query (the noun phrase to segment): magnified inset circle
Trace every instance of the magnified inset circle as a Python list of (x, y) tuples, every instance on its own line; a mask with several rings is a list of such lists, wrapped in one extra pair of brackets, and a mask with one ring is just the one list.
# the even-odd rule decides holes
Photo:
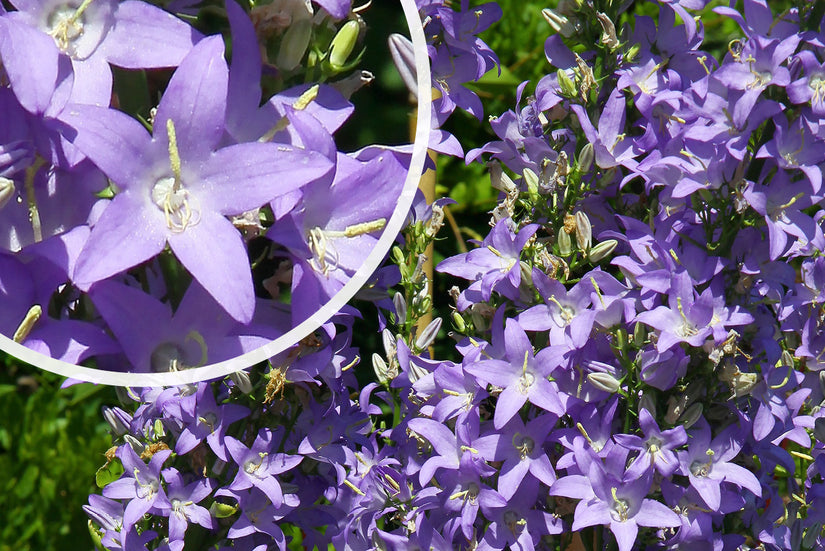
[[(0, 334), (0, 349), (17, 358), (32, 365), (63, 376), (87, 382), (120, 386), (141, 387), (182, 385), (222, 377), (257, 364), (288, 349), (312, 333), (341, 309), (364, 285), (382, 262), (405, 223), (414, 198), (426, 159), (431, 123), (431, 76), (424, 32), (414, 0), (400, 0), (413, 44), (418, 88), (417, 123), (413, 148), (405, 181), (392, 215), (380, 224), (381, 232), (376, 244), (341, 289), (317, 310), (283, 335), (252, 351), (224, 361), (177, 371), (140, 373), (110, 371), (74, 365), (44, 355), (14, 341), (6, 335)], [(176, 184), (176, 178), (186, 179), (185, 170), (178, 168), (174, 178), (160, 178), (153, 189), (153, 198), (165, 214), (173, 229), (184, 230), (188, 225), (200, 222), (197, 201), (189, 202), (184, 187)], [(167, 124), (166, 142), (175, 172), (174, 160), (178, 147), (184, 153), (189, 144), (176, 142), (176, 135), (185, 135), (185, 129), (175, 129), (173, 124)], [(166, 357), (175, 354), (174, 346), (161, 343), (152, 353)], [(296, 98), (290, 107), (299, 108), (307, 101), (312, 101), (311, 89), (306, 94)], [(32, 312), (35, 320), (47, 312)], [(197, 346), (199, 336), (195, 335), (191, 337)], [(374, 232), (376, 228), (359, 228)], [(325, 237), (319, 234), (318, 241)]]

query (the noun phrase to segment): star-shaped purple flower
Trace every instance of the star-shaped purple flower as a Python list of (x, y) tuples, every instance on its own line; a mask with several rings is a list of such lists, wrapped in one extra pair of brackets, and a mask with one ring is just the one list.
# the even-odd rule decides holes
[(137, 121), (118, 111), (92, 106), (72, 106), (65, 111), (64, 120), (78, 131), (72, 140), (121, 190), (96, 222), (72, 277), (81, 290), (155, 256), (168, 244), (178, 259), (229, 314), (242, 323), (251, 321), (256, 303), (247, 253), (240, 233), (225, 216), (250, 211), (325, 174), (332, 164), (323, 157), (281, 143), (245, 143), (217, 149), (224, 132), (228, 71), (223, 55), (223, 40), (214, 36), (201, 41), (176, 70), (157, 110), (152, 138)]

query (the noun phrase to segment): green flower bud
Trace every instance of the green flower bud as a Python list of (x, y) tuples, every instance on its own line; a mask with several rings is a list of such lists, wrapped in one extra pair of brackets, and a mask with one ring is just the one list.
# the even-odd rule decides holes
[(393, 247), (392, 252), (393, 261), (398, 265), (402, 265), (406, 264), (406, 260), (403, 252), (401, 248), (397, 245)]
[(466, 324), (462, 315), (458, 311), (453, 311), (451, 315), (454, 327), (459, 333), (464, 333), (466, 330)]
[(525, 168), (522, 173), (528, 192), (531, 201), (537, 201), (538, 199), (539, 178), (537, 174), (530, 169), (529, 168)]
[(589, 250), (588, 257), (591, 262), (595, 264), (606, 258), (614, 251), (618, 244), (618, 242), (614, 239), (609, 239), (598, 244)]
[(218, 502), (214, 502), (210, 507), (210, 515), (215, 518), (221, 519), (222, 518), (227, 518), (233, 516), (237, 511), (239, 507), (236, 506), (225, 504)]
[(644, 345), (647, 337), (647, 331), (645, 325), (641, 323), (636, 323), (634, 327), (633, 338), (633, 343), (636, 347), (641, 349)]
[(329, 62), (332, 68), (337, 71), (343, 68), (355, 47), (360, 33), (360, 28), (357, 21), (350, 20), (341, 27), (331, 43), (329, 53)]
[(592, 143), (589, 142), (585, 144), (580, 153), (578, 161), (578, 170), (582, 173), (587, 172), (591, 169), (594, 159), (594, 149)]
[(580, 250), (587, 252), (590, 248), (592, 240), (592, 227), (588, 217), (583, 211), (578, 211), (575, 213), (576, 227), (575, 231), (577, 244)]
[(293, 22), (287, 29), (282, 40), (276, 57), (275, 64), (279, 69), (286, 71), (290, 71), (299, 66), (309, 45), (312, 33), (312, 22), (308, 19), (302, 19)]
[(557, 239), (557, 243), (559, 250), (560, 255), (565, 256), (569, 256), (572, 251), (572, 241), (570, 236), (567, 232), (562, 229), (558, 233)]
[(557, 72), (557, 77), (561, 91), (564, 96), (572, 98), (577, 96), (577, 92), (575, 84), (572, 79), (569, 78), (567, 74), (564, 70), (559, 69)]
[(587, 375), (588, 380), (592, 385), (598, 389), (612, 394), (617, 392), (620, 387), (619, 381), (614, 377), (608, 373), (600, 372), (594, 372)]

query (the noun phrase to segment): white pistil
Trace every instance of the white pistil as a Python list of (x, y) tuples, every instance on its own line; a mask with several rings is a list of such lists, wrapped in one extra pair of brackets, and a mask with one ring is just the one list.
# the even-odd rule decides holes
[(152, 188), (151, 197), (156, 206), (164, 212), (167, 227), (175, 233), (180, 233), (184, 231), (190, 226), (196, 225), (200, 220), (200, 213), (190, 205), (191, 196), (188, 191), (183, 187), (181, 177), (181, 162), (176, 137), (174, 122), (169, 118), (167, 122), (168, 148), (171, 169), (173, 176), (159, 179)]
[(375, 220), (347, 226), (344, 230), (326, 230), (316, 227), (309, 230), (307, 236), (309, 247), (314, 256), (311, 262), (315, 270), (326, 276), (332, 271), (337, 268), (338, 258), (332, 239), (353, 238), (382, 230), (386, 224), (385, 217)]
[(681, 316), (683, 321), (681, 326), (677, 328), (676, 333), (681, 337), (685, 338), (694, 336), (698, 333), (698, 329), (688, 320), (683, 310), (681, 297), (677, 297), (677, 309)]
[(47, 19), (47, 23), (50, 29), (49, 34), (52, 36), (60, 50), (70, 55), (74, 54), (71, 50), (72, 43), (83, 35), (84, 31), (84, 20), (82, 16), (93, 0), (85, 0), (80, 6), (73, 10), (69, 4), (65, 4), (54, 9), (49, 15)]
[(136, 497), (140, 499), (144, 499), (148, 500), (152, 499), (157, 492), (159, 484), (157, 479), (149, 479), (149, 481), (145, 483), (141, 482), (138, 476), (139, 472), (138, 468), (136, 467), (133, 472), (134, 477), (137, 484)]
[(617, 488), (611, 488), (611, 493), (613, 501), (611, 507), (612, 511), (619, 517), (614, 516), (615, 519), (622, 522), (628, 520), (628, 513), (629, 507), (627, 501), (623, 499), (618, 498), (617, 493)]
[(528, 350), (525, 352), (522, 370), (522, 374), (517, 383), (518, 390), (523, 394), (528, 394), (530, 389), (535, 382), (535, 375), (532, 373), (527, 371), (527, 368), (530, 351)]

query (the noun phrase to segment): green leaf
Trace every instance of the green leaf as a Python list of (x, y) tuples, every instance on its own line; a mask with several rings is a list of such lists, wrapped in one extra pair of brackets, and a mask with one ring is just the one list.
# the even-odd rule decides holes
[(96, 484), (99, 488), (103, 488), (110, 483), (120, 478), (120, 476), (125, 472), (121, 462), (118, 458), (114, 459), (96, 471), (95, 478)]

